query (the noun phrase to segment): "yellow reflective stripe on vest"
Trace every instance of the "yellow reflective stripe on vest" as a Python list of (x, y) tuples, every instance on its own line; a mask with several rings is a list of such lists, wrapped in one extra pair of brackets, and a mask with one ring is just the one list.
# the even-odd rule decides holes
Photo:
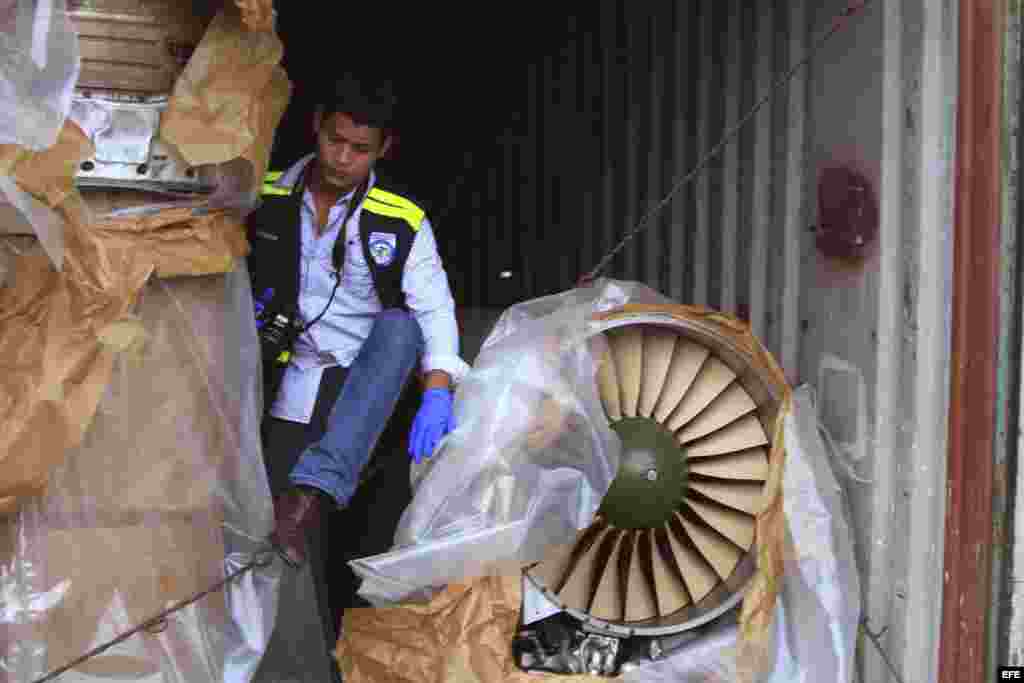
[(266, 195), (287, 196), (291, 194), (291, 188), (283, 187), (279, 187), (275, 184), (284, 173), (280, 171), (272, 171), (265, 174), (261, 191), (261, 195)]
[(263, 185), (261, 192), (262, 195), (268, 195), (287, 196), (291, 195), (291, 188), (283, 188), (272, 185)]
[(363, 209), (381, 215), (402, 219), (406, 221), (414, 231), (418, 231), (425, 217), (425, 212), (410, 201), (392, 193), (373, 188), (368, 194), (363, 204)]
[(421, 211), (419, 207), (409, 200), (401, 196), (376, 187), (369, 191), (368, 196), (373, 198), (385, 204), (391, 205), (396, 207)]
[[(399, 195), (375, 187), (368, 192), (363, 204), (363, 208), (376, 214), (405, 220), (414, 231), (418, 231), (425, 217), (425, 212), (411, 201)], [(262, 195), (287, 196), (292, 194), (292, 188), (278, 186), (274, 184), (284, 175), (282, 171), (273, 171), (265, 173), (261, 193)]]

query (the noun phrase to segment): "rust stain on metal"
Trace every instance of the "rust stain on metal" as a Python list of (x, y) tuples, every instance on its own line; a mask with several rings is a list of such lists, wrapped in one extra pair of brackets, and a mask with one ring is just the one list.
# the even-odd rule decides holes
[(848, 164), (828, 165), (820, 171), (818, 186), (818, 216), (815, 243), (817, 249), (823, 257), (842, 270), (861, 270), (871, 254), (877, 242), (879, 227), (879, 209), (876, 191), (873, 184), (864, 173)]
[(991, 584), (990, 568), (994, 502), (999, 474), (994, 461), (998, 322), (999, 318), (999, 266), (1001, 210), (1001, 146), (1003, 10), (1006, 4), (987, 0), (961, 0), (959, 23), (959, 61), (960, 83), (957, 106), (954, 251), (947, 474), (950, 497), (946, 512), (944, 570), (950, 579), (942, 598), (938, 682), (945, 683), (985, 679), (985, 651)]

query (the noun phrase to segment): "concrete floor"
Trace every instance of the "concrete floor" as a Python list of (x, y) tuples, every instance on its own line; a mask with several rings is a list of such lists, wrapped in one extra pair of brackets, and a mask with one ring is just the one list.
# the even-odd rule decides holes
[[(393, 421), (394, 433), (383, 437), (369, 469), (382, 462), (389, 463), (365, 485), (369, 495), (353, 501), (352, 509), (330, 519), (333, 555), (329, 565), (335, 577), (331, 586), (334, 615), (339, 617), (343, 607), (360, 603), (354, 595), (358, 583), (345, 564), (346, 559), (387, 550), (399, 517), (408, 501), (409, 492), (400, 480), (408, 481), (408, 470), (402, 437), (416, 410), (414, 405), (398, 407)], [(312, 573), (307, 565), (301, 572), (287, 572), (282, 584), (277, 625), (268, 650), (254, 679), (254, 683), (336, 683), (341, 679), (330, 653), (336, 643), (327, 643), (321, 625), (321, 617), (314, 591)], [(474, 308), (458, 310), (462, 357), (471, 364), (503, 309)]]

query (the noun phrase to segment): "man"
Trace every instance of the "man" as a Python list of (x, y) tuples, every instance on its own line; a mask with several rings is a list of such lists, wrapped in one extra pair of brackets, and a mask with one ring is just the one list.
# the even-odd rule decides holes
[[(417, 461), (430, 455), (439, 441), (452, 427), (452, 386), (469, 368), (460, 357), (453, 300), (429, 220), (414, 202), (379, 185), (374, 167), (393, 142), (395, 99), (387, 83), (362, 83), (346, 78), (333, 85), (313, 118), (317, 149), (283, 173), (268, 174), (262, 205), (248, 219), (253, 250), (249, 260), (255, 296), (271, 293), (270, 300), (259, 303), (268, 310), (297, 306), (302, 329), (275, 395), (264, 397), (270, 410), (263, 427), (266, 466), (275, 503), (276, 528), (270, 539), (287, 563), (297, 567), (306, 561), (306, 535), (317, 528), (332, 504), (344, 508), (417, 362), (425, 374), (423, 399), (410, 436), (410, 453)], [(323, 592), (322, 556), (313, 561), (319, 592)]]

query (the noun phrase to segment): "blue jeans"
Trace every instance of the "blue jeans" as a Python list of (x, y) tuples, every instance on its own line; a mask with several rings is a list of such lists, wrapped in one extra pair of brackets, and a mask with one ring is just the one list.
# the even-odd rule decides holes
[(424, 347), (424, 339), (419, 325), (410, 314), (400, 309), (388, 309), (378, 314), (368, 338), (350, 367), (338, 399), (330, 411), (324, 436), (303, 451), (289, 478), (292, 484), (314, 487), (331, 496), (339, 506), (345, 506), (354, 494), (360, 475), (389, 420)]

